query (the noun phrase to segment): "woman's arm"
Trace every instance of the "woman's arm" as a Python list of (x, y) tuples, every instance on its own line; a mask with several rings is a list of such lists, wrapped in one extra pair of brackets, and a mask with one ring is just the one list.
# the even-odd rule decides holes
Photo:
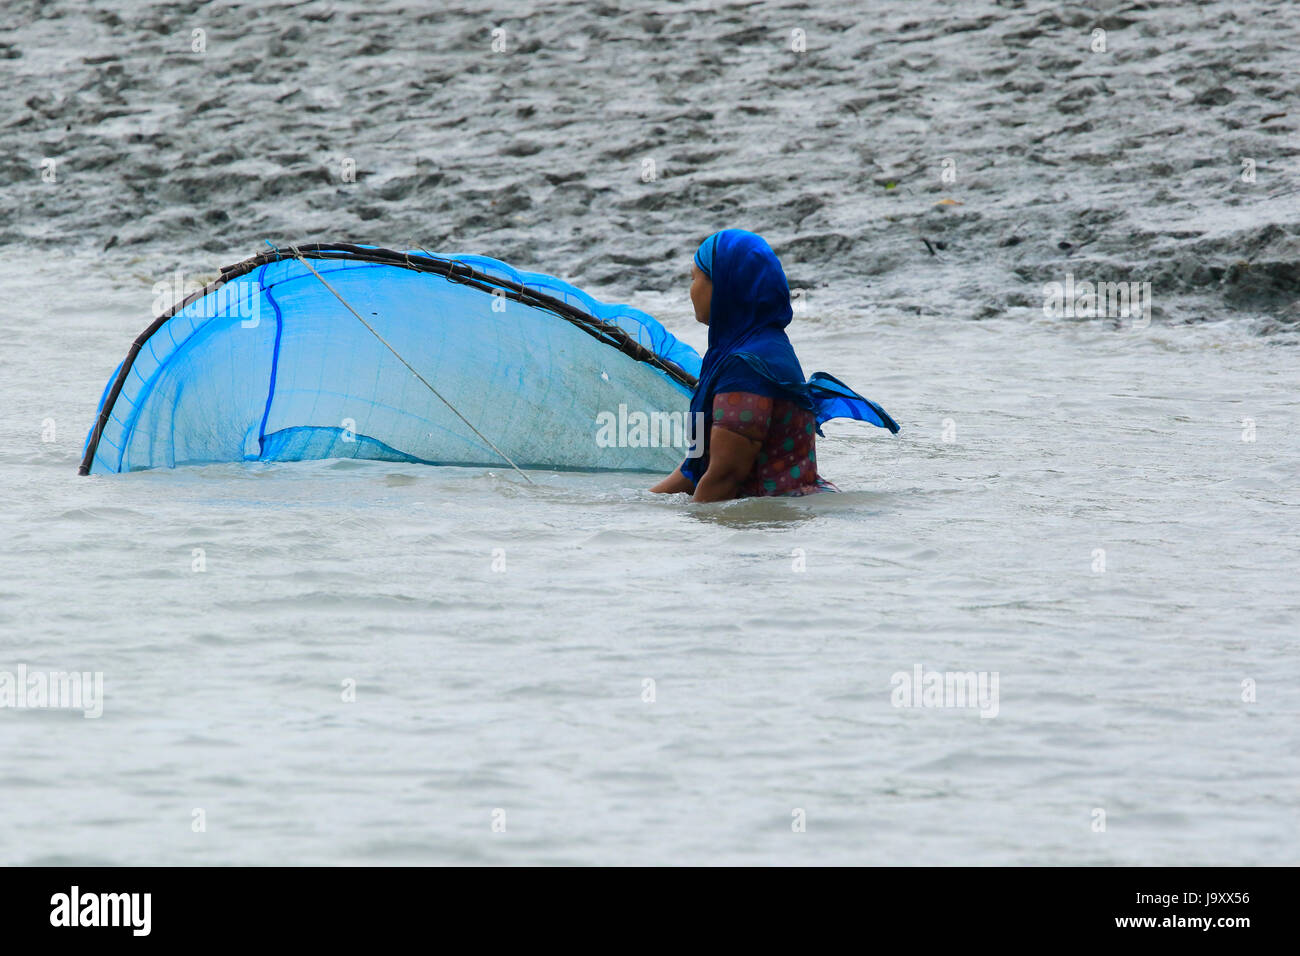
[(739, 434), (724, 427), (714, 426), (710, 432), (709, 463), (707, 471), (696, 486), (693, 500), (699, 502), (729, 500), (736, 497), (741, 486), (751, 473), (762, 443)]
[(654, 493), (670, 494), (675, 493), (685, 493), (690, 494), (694, 489), (692, 482), (683, 475), (680, 467), (649, 490)]

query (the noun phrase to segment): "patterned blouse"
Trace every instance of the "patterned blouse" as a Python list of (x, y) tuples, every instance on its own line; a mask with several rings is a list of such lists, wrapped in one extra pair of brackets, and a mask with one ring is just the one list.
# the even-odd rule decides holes
[(749, 439), (762, 442), (753, 470), (738, 491), (738, 497), (765, 496), (794, 496), (833, 490), (834, 486), (818, 476), (816, 461), (816, 419), (814, 413), (788, 400), (771, 398), (748, 392), (731, 391), (718, 393), (714, 397), (712, 423)]

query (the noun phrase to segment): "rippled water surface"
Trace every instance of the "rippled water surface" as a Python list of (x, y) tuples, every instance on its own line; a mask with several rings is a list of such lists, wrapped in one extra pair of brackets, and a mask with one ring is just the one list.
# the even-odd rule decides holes
[[(1300, 747), (1297, 725), (1297, 367), (1293, 345), (1228, 323), (1140, 330), (1022, 315), (972, 324), (831, 303), (800, 316), (794, 337), (807, 369), (831, 368), (882, 401), (904, 424), (902, 435), (832, 422), (819, 457), (844, 494), (699, 506), (645, 492), (652, 475), (534, 473), (532, 486), (507, 472), (342, 461), (268, 466), (225, 465), (82, 479), (74, 471), (101, 383), (141, 324), (143, 282), (99, 276), (93, 263), (61, 263), (59, 276), (5, 276), (1, 312), (7, 347), (0, 471), (0, 618), (5, 666), (104, 672), (103, 717), (56, 710), (0, 710), (0, 860), (10, 863), (1295, 863)], [(914, 668), (998, 673), (998, 711), (893, 707), (891, 677)], [(52, 286), (95, 307), (37, 319), (21, 306)], [(641, 301), (699, 345), (682, 295)]]

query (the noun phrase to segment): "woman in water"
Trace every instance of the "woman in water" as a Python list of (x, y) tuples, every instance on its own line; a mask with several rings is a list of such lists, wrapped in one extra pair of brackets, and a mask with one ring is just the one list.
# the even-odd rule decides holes
[(756, 496), (800, 495), (836, 489), (817, 474), (816, 439), (821, 422), (837, 416), (865, 420), (896, 433), (900, 428), (882, 408), (820, 371), (807, 382), (785, 331), (793, 316), (787, 279), (776, 255), (760, 236), (740, 230), (724, 230), (706, 238), (694, 255), (690, 293), (697, 321), (709, 326), (708, 346), (691, 406), (691, 423), (704, 422), (703, 434), (695, 434), (691, 454), (677, 470), (650, 489), (660, 493), (688, 493), (701, 502)]

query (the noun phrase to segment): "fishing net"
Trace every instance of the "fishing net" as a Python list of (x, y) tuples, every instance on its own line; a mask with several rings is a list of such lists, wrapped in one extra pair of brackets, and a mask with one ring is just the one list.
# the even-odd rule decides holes
[(700, 366), (700, 356), (644, 311), (605, 303), (552, 276), (522, 272), (489, 257), (404, 253), (370, 246), (313, 244), (263, 253), (224, 269), (217, 280), (161, 315), (139, 336), (107, 384), (85, 447), (80, 473), (112, 473), (199, 463), (350, 458), (465, 465), (503, 465), (503, 457), (524, 468), (670, 470), (682, 460), (683, 448), (642, 433), (633, 440), (599, 440), (598, 422), (638, 414), (684, 417)]

